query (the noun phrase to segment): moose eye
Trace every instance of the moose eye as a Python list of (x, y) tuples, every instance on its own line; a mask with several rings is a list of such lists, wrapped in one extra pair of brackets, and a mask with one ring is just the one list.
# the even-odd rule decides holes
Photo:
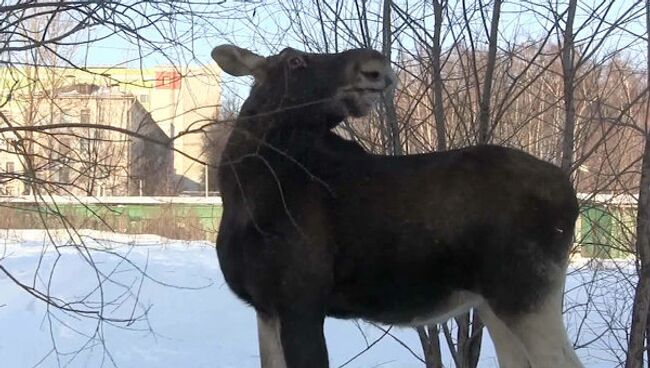
[(306, 62), (304, 58), (300, 56), (293, 56), (295, 57), (291, 57), (288, 61), (288, 64), (291, 69), (295, 69), (299, 68), (306, 67)]

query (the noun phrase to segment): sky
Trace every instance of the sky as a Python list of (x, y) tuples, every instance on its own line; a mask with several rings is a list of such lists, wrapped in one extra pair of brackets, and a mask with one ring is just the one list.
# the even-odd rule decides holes
[[(226, 1), (224, 5), (208, 5), (196, 10), (198, 14), (194, 17), (177, 17), (173, 19), (161, 19), (155, 27), (148, 26), (142, 34), (146, 39), (161, 40), (160, 34), (166, 34), (168, 47), (164, 52), (176, 62), (194, 63), (198, 64), (209, 62), (211, 49), (219, 43), (234, 41), (238, 46), (253, 47), (261, 53), (277, 50), (287, 46), (305, 48), (295, 37), (295, 29), (290, 28), (291, 19), (272, 1)], [(145, 45), (135, 43), (133, 37), (127, 37), (106, 28), (98, 31), (96, 35), (111, 36), (101, 41), (92, 43), (86, 50), (80, 50), (88, 64), (101, 65), (117, 64), (126, 61), (136, 64), (142, 61), (146, 64), (163, 64), (171, 62), (159, 52), (147, 53), (150, 48)], [(505, 1), (500, 21), (500, 38), (502, 43), (541, 37), (553, 24), (547, 5), (526, 6), (524, 2)], [(611, 7), (605, 20), (609, 22), (624, 14), (629, 7), (641, 4), (629, 16), (637, 16), (637, 21), (628, 23), (608, 36), (606, 42), (611, 47), (625, 47), (635, 38), (644, 34), (643, 2), (638, 0), (615, 0), (610, 3)], [(592, 9), (592, 4), (608, 4), (608, 2), (579, 1), (575, 28), (579, 30), (576, 41), (583, 41), (595, 32), (598, 22), (592, 21), (587, 25), (583, 25)], [(429, 7), (409, 7), (397, 1), (398, 6), (415, 17), (425, 17), (426, 31), (430, 32), (434, 24)], [(374, 2), (375, 8), (370, 7), (371, 33), (380, 29), (379, 2)], [(449, 12), (457, 22), (472, 11), (464, 12), (459, 2), (450, 1)], [(393, 11), (393, 26), (402, 27), (402, 21), (397, 13)], [(480, 16), (475, 14), (471, 23), (480, 26)], [(311, 22), (304, 13), (298, 15), (303, 21)], [(450, 42), (451, 35), (447, 33), (442, 43)], [(600, 7), (598, 11), (603, 14), (605, 7)], [(407, 32), (403, 32), (403, 37), (410, 37)], [(139, 49), (144, 51), (145, 55), (139, 54)], [(558, 9), (565, 10), (561, 4)], [(179, 44), (173, 45), (171, 39)]]
[[(155, 44), (163, 50), (153, 50), (151, 46), (136, 42), (133, 38), (106, 28), (94, 30), (93, 36), (106, 36), (100, 41), (94, 42), (75, 51), (75, 59), (83, 65), (126, 65), (133, 67), (167, 65), (211, 65), (210, 52), (214, 46), (224, 43), (230, 43), (249, 48), (264, 56), (287, 46), (303, 49), (310, 48), (310, 44), (303, 44), (298, 34), (306, 34), (310, 43), (323, 41), (318, 27), (311, 28), (297, 27), (290, 17), (300, 18), (305, 26), (317, 23), (303, 8), (294, 12), (282, 10), (276, 1), (228, 1), (219, 5), (206, 0), (193, 7), (197, 14), (193, 16), (180, 15), (172, 19), (163, 17), (153, 25), (148, 25), (141, 34), (145, 39), (164, 42)], [(603, 39), (601, 50), (595, 57), (602, 57), (612, 50), (621, 49), (642, 65), (645, 58), (645, 42), (640, 38), (645, 32), (643, 1), (638, 0), (617, 0), (612, 2), (590, 1), (580, 1), (576, 17), (577, 43), (588, 49), (598, 44), (588, 42), (595, 32), (598, 40)], [(501, 11), (499, 47), (506, 49), (514, 42), (525, 42), (531, 39), (540, 39), (553, 25), (547, 2), (529, 6), (525, 2), (506, 1)], [(412, 1), (395, 1), (399, 7), (413, 16), (425, 18), (424, 25), (426, 29), (421, 32), (420, 37), (434, 28), (431, 7), (423, 7)], [(464, 24), (464, 17), (469, 16), (472, 22), (479, 30), (482, 26), (479, 13), (464, 12), (459, 1), (450, 1), (446, 24), (453, 23)], [(601, 5), (597, 10), (598, 14), (607, 14), (604, 24), (609, 24), (622, 15), (637, 19), (605, 34), (598, 20), (585, 23), (595, 4)], [(369, 6), (369, 32), (379, 34), (381, 23), (381, 2), (371, 2)], [(235, 79), (225, 77), (226, 90), (242, 98), (250, 84), (250, 79)], [(408, 31), (398, 13), (393, 11), (393, 26), (401, 31), (402, 44), (408, 46), (414, 44), (415, 37)], [(443, 32), (443, 46), (452, 44), (452, 33), (446, 28)], [(356, 21), (350, 21), (354, 37), (361, 32)], [(477, 37), (475, 43), (486, 48), (485, 37)], [(379, 48), (380, 37), (374, 37), (375, 48)], [(341, 43), (352, 42), (350, 38), (342, 36)], [(548, 41), (552, 44), (559, 41), (555, 35)], [(633, 12), (626, 12), (631, 6), (636, 6)], [(566, 5), (556, 5), (562, 12)], [(343, 3), (350, 5), (351, 1)]]
[[(312, 5), (315, 1), (227, 0), (192, 0), (192, 13), (178, 12), (179, 7), (184, 8), (191, 2), (161, 2), (150, 5), (146, 2), (134, 9), (124, 7), (112, 14), (112, 19), (123, 26), (140, 29), (140, 38), (136, 38), (122, 28), (105, 26), (95, 28), (90, 32), (82, 32), (67, 38), (66, 42), (74, 41), (97, 40), (62, 53), (79, 66), (126, 66), (135, 68), (170, 65), (187, 65), (191, 66), (214, 65), (209, 55), (213, 47), (227, 42), (248, 48), (265, 56), (287, 46), (302, 49), (310, 49), (323, 44), (321, 30)], [(614, 49), (623, 49), (635, 61), (644, 66), (646, 45), (641, 37), (645, 32), (643, 0), (580, 1), (576, 16), (577, 42), (585, 47), (592, 47), (598, 43), (589, 43), (588, 39), (595, 31), (604, 40), (599, 57)], [(542, 37), (553, 24), (548, 6), (564, 10), (567, 4), (566, 0), (555, 2), (507, 1), (503, 4), (500, 26), (499, 46), (507, 50), (513, 42), (521, 42)], [(417, 37), (429, 37), (433, 27), (432, 9), (428, 2), (408, 0), (394, 0), (397, 6), (412, 17), (423, 18), (424, 27), (416, 37), (404, 23), (397, 10), (393, 11), (393, 28), (400, 34), (399, 43), (412, 49)], [(445, 25), (455, 24), (453, 31), (459, 34), (467, 16), (477, 31), (483, 28), (481, 15), (474, 8), (479, 2), (466, 2), (470, 8), (464, 11), (460, 0), (450, 0)], [(634, 5), (636, 10), (628, 15), (637, 19), (607, 35), (598, 29), (599, 21), (592, 21), (585, 27), (584, 22), (595, 4), (600, 6), (597, 10), (600, 15), (609, 9), (604, 24), (609, 24)], [(354, 1), (343, 1), (343, 17), (353, 19), (345, 22), (351, 29), (349, 36), (341, 32), (337, 40), (340, 50), (359, 43), (353, 40), (363, 33), (355, 16)], [(369, 1), (368, 5), (368, 26), (373, 48), (380, 48), (381, 1)], [(231, 78), (223, 76), (224, 92), (243, 99), (251, 82), (249, 78)], [(66, 27), (75, 27), (84, 14), (70, 13), (60, 21)], [(448, 27), (444, 27), (442, 45), (448, 47), (452, 41), (452, 33)], [(485, 32), (478, 32), (475, 41), (480, 47), (486, 48)], [(152, 14), (153, 23), (146, 21), (139, 13)], [(557, 37), (553, 36), (549, 43), (558, 43)], [(292, 3), (299, 9), (289, 9)], [(487, 18), (492, 13), (486, 10)]]

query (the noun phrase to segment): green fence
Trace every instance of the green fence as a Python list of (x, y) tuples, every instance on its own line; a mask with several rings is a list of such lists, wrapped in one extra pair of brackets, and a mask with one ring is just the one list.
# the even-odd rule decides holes
[(576, 242), (578, 243), (581, 255), (585, 257), (596, 258), (625, 258), (633, 254), (634, 241), (636, 226), (636, 208), (629, 206), (610, 205), (600, 204), (589, 204), (582, 207), (579, 221), (576, 233)]
[(192, 240), (214, 240), (222, 212), (221, 204), (207, 203), (172, 203), (59, 203), (54, 200), (49, 203), (3, 203), (0, 207), (0, 227), (16, 229), (47, 228), (52, 229), (65, 227), (84, 228), (106, 231), (111, 231), (127, 233), (145, 233), (156, 234), (170, 238)]
[[(158, 198), (136, 197), (86, 198), (82, 199), (74, 198), (55, 198), (45, 202), (34, 203), (32, 198), (24, 197), (6, 201), (0, 205), (0, 228), (60, 228), (64, 226), (130, 233), (150, 233), (176, 239), (200, 240), (214, 240), (222, 214), (221, 198), (200, 198), (164, 197)], [(608, 258), (625, 258), (633, 253), (636, 209), (631, 203), (620, 201), (607, 204), (604, 199), (597, 201), (583, 199), (580, 216), (576, 230), (576, 242), (581, 255), (585, 257)]]
[(159, 219), (162, 216), (170, 216), (180, 222), (198, 220), (202, 227), (207, 230), (215, 231), (217, 225), (222, 213), (222, 208), (220, 205), (188, 204), (140, 204), (80, 205), (69, 204), (60, 206), (63, 212), (86, 218), (91, 218), (96, 215), (101, 217), (108, 216), (125, 217), (134, 222)]

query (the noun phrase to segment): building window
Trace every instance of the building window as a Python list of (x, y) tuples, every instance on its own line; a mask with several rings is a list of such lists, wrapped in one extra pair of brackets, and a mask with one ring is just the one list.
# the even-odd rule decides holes
[(88, 139), (81, 139), (80, 142), (80, 149), (82, 154), (89, 154), (91, 145), (90, 144), (90, 140)]
[(100, 101), (100, 103), (97, 108), (97, 119), (98, 119), (97, 123), (103, 124), (105, 121), (104, 113), (105, 109), (103, 105), (103, 102)]
[(10, 162), (6, 162), (6, 172), (9, 173), (14, 173), (15, 171), (15, 166), (14, 162), (8, 161)]
[(90, 122), (90, 110), (88, 109), (82, 109), (80, 113), (80, 123), (83, 124), (89, 124)]
[(76, 84), (76, 76), (72, 74), (67, 74), (69, 75), (65, 75), (65, 77), (64, 77), (68, 85), (72, 85)]
[(72, 142), (71, 138), (66, 137), (64, 138), (60, 138), (59, 142), (58, 143), (59, 147), (58, 151), (60, 155), (66, 158), (69, 154), (71, 150), (71, 146)]
[(70, 179), (70, 168), (67, 166), (61, 166), (59, 170), (59, 181), (62, 183), (69, 183)]

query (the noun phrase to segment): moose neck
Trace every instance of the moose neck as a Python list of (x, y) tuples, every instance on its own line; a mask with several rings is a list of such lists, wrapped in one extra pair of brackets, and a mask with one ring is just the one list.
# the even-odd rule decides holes
[(287, 108), (275, 107), (256, 108), (256, 104), (250, 104), (248, 100), (244, 105), (235, 126), (227, 148), (231, 156), (243, 155), (253, 152), (260, 152), (260, 147), (289, 153), (303, 151), (313, 146), (315, 141), (329, 132), (329, 130), (337, 125), (340, 119), (328, 117), (324, 114), (314, 113), (314, 107), (291, 107)]
[(272, 172), (276, 175), (294, 176), (296, 171), (302, 173), (309, 172), (317, 155), (313, 155), (323, 137), (330, 133), (324, 117), (320, 122), (316, 115), (309, 118), (298, 111), (264, 112), (249, 108), (243, 108), (223, 152), (219, 170), (219, 180), (224, 200), (236, 200), (241, 192), (253, 191), (259, 195), (269, 189), (269, 196), (277, 195), (276, 186), (272, 184), (274, 178), (262, 175), (266, 172)]

